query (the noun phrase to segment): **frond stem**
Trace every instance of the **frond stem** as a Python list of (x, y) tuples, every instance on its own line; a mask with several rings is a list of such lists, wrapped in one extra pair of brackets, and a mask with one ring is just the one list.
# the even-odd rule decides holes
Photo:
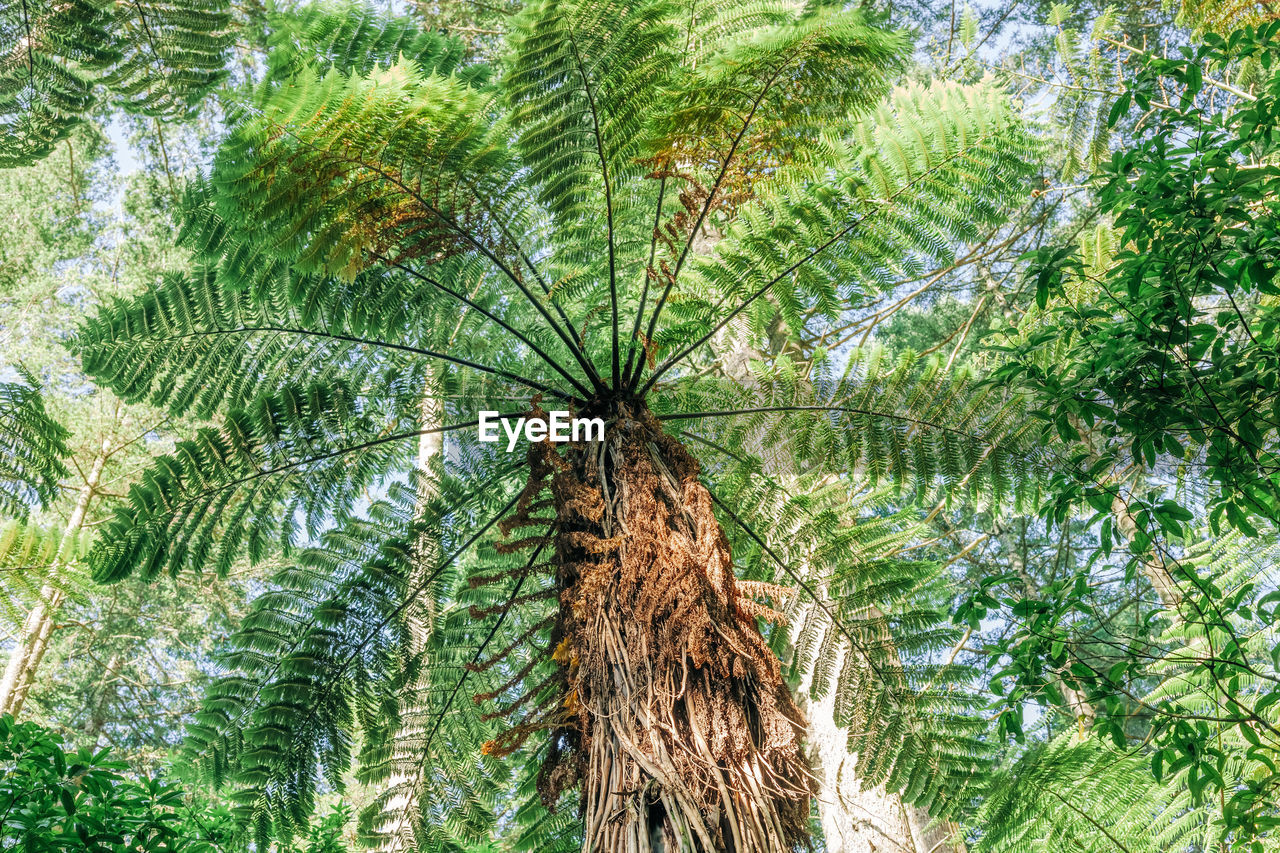
[[(500, 613), (484, 639), (478, 647), (468, 666), (464, 666), (462, 673), (454, 685), (443, 705), (438, 711), (433, 725), (421, 749), (421, 759), (415, 772), (415, 777), (421, 777), (425, 772), (430, 756), (430, 747), (444, 719), (469, 676), (470, 672), (469, 666), (478, 663), (488, 646), (492, 642), (529, 576), (535, 563), (551, 537), (554, 528), (548, 530), (531, 555), (503, 609)], [(408, 813), (406, 809), (392, 836), (397, 837), (403, 829)]]
[(504, 370), (446, 354), (411, 346), (363, 338), (337, 333), (332, 333), (293, 327), (264, 325), (242, 327), (234, 329), (220, 329), (176, 335), (161, 340), (178, 340), (187, 338), (237, 334), (275, 333), (317, 337), (411, 353), (441, 360), (507, 379), (566, 401), (575, 401), (574, 397), (537, 381)]
[(524, 343), (550, 367), (563, 377), (587, 399), (591, 396), (591, 391), (525, 335), (497, 316), (461, 293), (452, 289), (436, 279), (377, 253), (372, 255), (384, 263), (428, 284), (449, 295), (481, 314)]
[(724, 512), (766, 553), (767, 553), (802, 590), (850, 644), (850, 648), (856, 650), (884, 687), (887, 700), (897, 705), (896, 689), (871, 654), (855, 637), (831, 609), (825, 599), (821, 598), (809, 583), (784, 561), (761, 536), (757, 533), (709, 488), (707, 490), (713, 501)]
[(658, 379), (680, 361), (703, 345), (735, 318), (780, 281), (848, 235), (867, 221), (872, 216), (889, 205), (901, 195), (954, 160), (964, 156), (972, 144), (945, 158), (936, 165), (905, 184), (878, 203), (877, 207), (839, 230), (823, 243), (806, 254), (759, 288), (725, 316), (707, 333), (660, 365), (636, 395), (642, 398)]
[(629, 342), (627, 360), (622, 374), (627, 378), (627, 387), (633, 386), (632, 368), (635, 356), (635, 344), (639, 334), (646, 306), (649, 289), (649, 272), (653, 267), (656, 256), (656, 248), (665, 194), (665, 187), (667, 179), (663, 177), (660, 182), (658, 198), (655, 211), (649, 259), (643, 275), (644, 279), (640, 301)]
[(601, 166), (604, 186), (611, 312), (612, 344), (611, 351), (611, 376), (613, 389), (620, 390), (620, 369), (618, 299), (617, 294), (615, 232), (613, 213), (612, 188), (607, 159), (601, 134), (598, 110), (589, 77), (573, 35), (572, 27), (566, 27), (566, 33), (583, 86), (592, 120), (594, 137)]
[[(670, 279), (665, 286), (651, 316), (646, 338), (652, 339), (660, 316), (670, 292), (673, 288), (696, 238), (712, 206), (732, 163), (733, 159), (763, 100), (789, 62), (789, 56), (765, 83), (746, 116), (742, 119), (742, 125), (725, 156), (720, 170), (692, 228), (674, 268)], [(637, 382), (643, 370), (643, 363), (631, 379), (631, 385)]]

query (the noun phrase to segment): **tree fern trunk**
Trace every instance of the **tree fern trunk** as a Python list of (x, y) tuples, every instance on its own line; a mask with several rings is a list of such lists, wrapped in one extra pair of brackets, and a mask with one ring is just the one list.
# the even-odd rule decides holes
[[(45, 584), (40, 591), (40, 599), (25, 618), (17, 644), (7, 663), (3, 677), (0, 681), (0, 714), (7, 713), (17, 717), (20, 713), (46, 650), (53, 627), (53, 620), (64, 598), (62, 589), (51, 584)], [(82, 530), (91, 503), (96, 494), (102, 471), (110, 450), (109, 441), (104, 441), (79, 492), (76, 503), (65, 527), (58, 554), (49, 572), (56, 573), (65, 562), (65, 551), (77, 541)]]
[(698, 463), (643, 409), (622, 409), (604, 441), (571, 446), (562, 456), (546, 443), (531, 446), (533, 478), (520, 508), (526, 514), (545, 484), (550, 487), (555, 517), (555, 549), (559, 610), (551, 641), (559, 668), (558, 721), (538, 784), (544, 800), (553, 805), (561, 792), (580, 785), (585, 851), (648, 853), (683, 851), (751, 853), (788, 850), (807, 837), (811, 783), (800, 749), (803, 720), (781, 677), (778, 662), (739, 602), (728, 542), (712, 511), (711, 496), (698, 481)]

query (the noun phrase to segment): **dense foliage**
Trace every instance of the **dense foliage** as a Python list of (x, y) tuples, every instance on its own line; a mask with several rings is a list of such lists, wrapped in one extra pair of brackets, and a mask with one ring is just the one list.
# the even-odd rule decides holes
[(126, 763), (111, 759), (106, 749), (95, 752), (85, 747), (68, 753), (56, 737), (33, 723), (16, 723), (10, 715), (0, 717), (0, 849), (31, 851), (143, 851), (155, 853), (212, 853), (235, 836), (235, 827), (227, 810), (200, 813), (186, 802), (181, 787), (159, 778), (132, 779), (124, 775)]

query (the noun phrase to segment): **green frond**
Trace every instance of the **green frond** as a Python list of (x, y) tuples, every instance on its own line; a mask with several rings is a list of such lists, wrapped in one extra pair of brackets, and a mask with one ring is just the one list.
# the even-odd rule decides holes
[(120, 56), (109, 33), (113, 22), (113, 4), (100, 0), (74, 0), (60, 4), (6, 3), (0, 13), (0, 54), (8, 58), (0, 70), (0, 169), (24, 165), (45, 157), (80, 121), (96, 100), (93, 90), (97, 74), (109, 68)]
[(268, 78), (282, 82), (306, 66), (323, 72), (335, 69), (354, 76), (363, 76), (378, 68), (393, 65), (401, 58), (412, 62), (426, 72), (457, 76), (476, 85), (486, 82), (490, 72), (486, 66), (467, 62), (466, 46), (462, 41), (423, 29), (410, 19), (391, 15), (359, 0), (342, 0), (342, 2), (307, 4), (286, 13), (275, 11), (268, 13)]
[[(846, 127), (850, 116), (865, 112), (885, 94), (905, 46), (902, 36), (867, 26), (859, 12), (822, 10), (789, 22), (747, 30), (674, 81), (673, 108), (658, 115), (651, 144), (656, 160), (709, 171), (704, 178), (708, 191), (729, 177), (726, 195), (748, 191), (755, 179), (780, 167), (809, 161), (816, 152), (828, 153), (832, 129)], [(733, 175), (716, 175), (719, 171), (732, 169)], [(750, 132), (750, 145), (743, 145), (743, 137)]]
[(0, 514), (23, 519), (31, 507), (48, 503), (57, 495), (60, 479), (68, 474), (62, 461), (70, 454), (66, 442), (70, 434), (47, 414), (39, 389), (31, 377), (24, 376), (22, 382), (0, 382)]
[(0, 55), (7, 58), (0, 70), (0, 169), (28, 164), (44, 157), (80, 123), (98, 103), (100, 86), (127, 110), (155, 117), (181, 117), (224, 78), (226, 57), (231, 41), (229, 5), (223, 0), (133, 0), (120, 4), (97, 0), (72, 0), (64, 3), (6, 3), (0, 11)]
[(1055, 40), (1058, 60), (1071, 85), (1062, 88), (1053, 105), (1054, 119), (1066, 137), (1066, 143), (1061, 153), (1060, 177), (1065, 181), (1083, 172), (1091, 172), (1110, 156), (1112, 132), (1107, 119), (1114, 100), (1110, 92), (1115, 73), (1114, 58), (1104, 53), (1102, 39), (1112, 37), (1118, 21), (1118, 12), (1111, 6), (1097, 16), (1088, 35), (1073, 29), (1067, 22), (1071, 8), (1058, 3), (1048, 22), (1058, 30)]
[(1030, 751), (1012, 767), (994, 781), (974, 821), (981, 829), (981, 838), (969, 848), (976, 853), (1048, 853), (1071, 849), (1095, 853), (1146, 853), (1181, 848), (1178, 844), (1164, 845), (1152, 826), (1160, 825), (1157, 817), (1168, 807), (1170, 791), (1154, 782), (1146, 756), (1114, 749), (1095, 740), (1080, 741), (1068, 734)]
[[(492, 827), (497, 784), (494, 769), (476, 758), (482, 744), (502, 728), (472, 712), (471, 691), (460, 695), (448, 689), (464, 668), (481, 629), (454, 602), (464, 583), (462, 567), (478, 553), (492, 556), (493, 530), (510, 487), (499, 482), (476, 483), (445, 478), (430, 505), (420, 505), (417, 490), (397, 484), (361, 518), (346, 517), (274, 579), (271, 590), (256, 599), (224, 662), (229, 672), (215, 684), (189, 733), (187, 748), (211, 780), (232, 785), (242, 820), (270, 825), (276, 837), (285, 837), (305, 826), (320, 785), (338, 787), (359, 752), (361, 782), (379, 784), (380, 794), (364, 812), (360, 824), (371, 838), (394, 836), (428, 850), (448, 849), (446, 839), (481, 839)], [(442, 556), (432, 565), (422, 567), (415, 543), (425, 538), (437, 543)], [(425, 624), (414, 621), (415, 602), (431, 601), (436, 615)], [(397, 812), (397, 802), (412, 809), (407, 815)]]
[(806, 470), (840, 471), (851, 488), (888, 488), (923, 505), (963, 498), (980, 504), (1030, 506), (1046, 474), (1038, 428), (1025, 414), (1025, 403), (960, 371), (944, 373), (938, 358), (921, 362), (908, 354), (889, 364), (878, 347), (850, 352), (846, 374), (838, 379), (820, 372), (808, 377), (789, 377), (785, 360), (776, 370), (758, 371), (750, 388), (716, 380), (690, 380), (671, 384), (654, 407), (660, 418), (681, 428), (704, 433), (722, 447), (753, 448), (780, 448)]
[(460, 318), (456, 303), (410, 277), (373, 272), (349, 282), (320, 276), (290, 275), (277, 266), (255, 284), (249, 273), (238, 281), (253, 290), (236, 292), (225, 289), (222, 274), (206, 268), (191, 276), (173, 275), (133, 300), (114, 302), (85, 324), (75, 344), (87, 371), (127, 401), (144, 400), (178, 414), (190, 412), (206, 417), (226, 406), (244, 407), (258, 394), (274, 392), (300, 382), (349, 384), (363, 393), (375, 387), (388, 397), (419, 398), (424, 386), (423, 357), (448, 347), (454, 359), (487, 359), (496, 371), (537, 373), (537, 364), (525, 364), (480, 343), (474, 351), (466, 345), (482, 316)]
[(453, 78), (425, 74), (413, 64), (403, 63), (372, 71), (367, 78), (349, 78), (335, 70), (321, 76), (310, 68), (301, 69), (286, 87), (268, 93), (260, 111), (254, 111), (225, 144), (215, 164), (212, 181), (218, 191), (219, 213), (231, 222), (256, 222), (278, 241), (270, 248), (300, 271), (353, 275), (374, 263), (373, 255), (399, 259), (452, 255), (478, 244), (495, 249), (497, 236), (483, 226), (464, 228), (462, 220), (477, 214), (482, 197), (458, 184), (481, 183), (493, 192), (498, 174), (507, 171), (506, 156), (486, 123), (489, 97)]
[(127, 111), (158, 118), (179, 118), (189, 116), (196, 104), (225, 78), (227, 56), (233, 41), (230, 6), (225, 0), (130, 0), (116, 5), (112, 33), (121, 57), (101, 79), (118, 104)]
[(192, 439), (178, 443), (173, 454), (157, 459), (130, 490), (127, 503), (117, 508), (90, 560), (95, 579), (113, 582), (135, 572), (147, 577), (188, 567), (226, 572), (243, 547), (257, 561), (273, 541), (287, 549), (305, 532), (317, 533), (333, 513), (353, 504), (399, 458), (402, 470), (409, 470), (418, 429), (413, 423), (391, 434), (383, 430), (387, 412), (346, 386), (327, 382), (255, 396), (245, 407), (228, 410), (221, 427), (201, 429)]
[(787, 328), (800, 329), (809, 315), (829, 316), (859, 306), (897, 282), (950, 262), (958, 248), (1000, 222), (1009, 202), (1021, 196), (1030, 174), (1033, 144), (1001, 88), (986, 82), (973, 85), (946, 83), (900, 88), (845, 140), (833, 140), (834, 162), (825, 164), (823, 173), (783, 182), (740, 211), (713, 253), (696, 261), (696, 279), (677, 295), (673, 310), (681, 320), (655, 336), (659, 351), (682, 353), (717, 327), (731, 310), (744, 312), (745, 331), (759, 337), (779, 313)]
[(83, 535), (66, 538), (59, 532), (15, 521), (0, 523), (0, 607), (0, 618), (11, 624), (20, 624), (28, 611), (41, 597), (41, 589), (46, 588), (66, 592), (77, 592), (85, 586), (88, 580), (81, 568), (88, 551), (88, 537)]
[[(609, 229), (636, 216), (640, 202), (653, 196), (644, 179), (647, 171), (636, 159), (642, 155), (645, 125), (664, 93), (664, 86), (674, 69), (674, 50), (679, 39), (674, 4), (665, 0), (625, 3), (614, 0), (546, 0), (528, 5), (513, 23), (510, 64), (502, 82), (521, 156), (542, 201), (565, 230), (566, 242), (594, 239), (594, 245), (617, 252)], [(588, 228), (595, 236), (578, 233)]]

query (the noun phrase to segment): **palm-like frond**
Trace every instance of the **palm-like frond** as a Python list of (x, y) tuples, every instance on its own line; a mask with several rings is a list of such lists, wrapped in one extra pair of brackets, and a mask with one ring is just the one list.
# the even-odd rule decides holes
[(1152, 828), (1157, 815), (1168, 807), (1167, 791), (1153, 783), (1147, 758), (1103, 745), (1095, 740), (1080, 741), (1069, 735), (1064, 735), (1031, 751), (1005, 773), (986, 794), (975, 822), (983, 828), (981, 839), (972, 848), (977, 853), (1045, 853), (1069, 848), (1085, 851), (1125, 851), (1143, 853), (1179, 848), (1160, 845)]
[(56, 589), (65, 592), (81, 590), (89, 581), (81, 568), (89, 547), (89, 537), (81, 535), (66, 538), (58, 532), (16, 521), (0, 524), (0, 604), (0, 618), (11, 624), (20, 624), (28, 611), (40, 600), (42, 589)]
[(724, 421), (714, 429), (720, 446), (750, 449), (751, 456), (770, 460), (779, 451), (807, 470), (840, 470), (855, 483), (894, 490), (926, 505), (963, 495), (978, 503), (1032, 505), (1047, 467), (1037, 446), (1038, 432), (1025, 415), (1026, 402), (983, 383), (963, 371), (946, 372), (938, 358), (921, 362), (909, 355), (890, 362), (879, 347), (850, 352), (842, 377), (820, 369), (800, 373), (785, 359), (774, 369), (759, 369), (748, 386), (717, 380), (692, 380), (673, 383), (655, 406), (662, 420), (697, 432), (703, 423)]
[(63, 4), (6, 3), (0, 16), (0, 98), (0, 169), (26, 164), (46, 156), (58, 142), (65, 138), (96, 100), (93, 90), (96, 76), (110, 67), (120, 56), (109, 35), (112, 19), (112, 5), (100, 0), (79, 0)]
[(75, 0), (65, 3), (9, 2), (0, 7), (0, 156), (0, 168), (29, 164), (45, 156), (91, 113), (103, 89), (126, 110), (154, 117), (182, 116), (224, 78), (226, 55), (231, 43), (229, 5), (223, 0), (137, 0), (116, 4), (95, 0)]
[[(428, 727), (447, 692), (442, 683), (465, 669), (450, 665), (448, 654), (433, 664), (425, 685), (422, 658), (403, 654), (410, 644), (410, 602), (422, 597), (445, 603), (459, 590), (459, 558), (490, 542), (511, 488), (502, 478), (481, 484), (443, 483), (430, 524), (413, 520), (423, 514), (411, 490), (397, 485), (361, 519), (347, 518), (274, 578), (273, 589), (256, 600), (225, 662), (230, 672), (216, 683), (189, 736), (188, 747), (215, 781), (234, 783), (242, 817), (284, 835), (306, 826), (321, 780), (339, 787), (356, 749), (355, 731), (362, 732), (362, 779), (383, 782), (399, 773), (399, 784), (384, 788), (384, 798), (394, 798), (406, 787), (415, 788), (411, 802), (431, 813), (393, 828), (428, 850), (439, 849), (440, 838), (478, 837), (492, 825), (493, 774), (474, 759), (481, 741), (497, 733), (492, 723), (480, 731), (468, 731), (466, 714), (443, 727)], [(426, 572), (415, 576), (415, 541), (425, 534), (440, 543), (442, 558)], [(470, 634), (464, 609), (432, 629), (455, 643)], [(370, 832), (389, 830), (375, 824), (384, 804), (379, 800), (366, 812), (365, 825)], [(466, 650), (437, 641), (430, 645), (461, 660)], [(420, 717), (418, 726), (400, 716), (402, 699)], [(410, 733), (411, 752), (388, 739)], [(430, 827), (449, 827), (437, 838)]]
[[(787, 329), (800, 330), (812, 317), (833, 317), (860, 306), (892, 284), (953, 260), (955, 249), (1001, 219), (1006, 204), (1024, 192), (1034, 145), (1014, 114), (1006, 94), (997, 86), (938, 83), (928, 87), (910, 86), (895, 90), (888, 102), (857, 124), (848, 138), (828, 140), (831, 150), (820, 175), (808, 174), (777, 183), (739, 213), (714, 253), (695, 262), (695, 282), (674, 297), (677, 321), (653, 338), (657, 350), (670, 354), (655, 374), (674, 368), (724, 328), (744, 328), (757, 338), (779, 317)], [(981, 194), (970, 191), (975, 184), (985, 187)]]
[(298, 71), (309, 68), (325, 71), (336, 69), (350, 75), (364, 76), (379, 66), (388, 66), (403, 58), (423, 69), (445, 75), (454, 74), (472, 83), (483, 83), (491, 71), (486, 66), (468, 62), (464, 43), (421, 28), (406, 18), (390, 16), (359, 0), (345, 0), (336, 3), (306, 5), (286, 13), (279, 10), (269, 15), (268, 79), (284, 81)]
[(66, 444), (68, 432), (47, 414), (38, 386), (28, 376), (24, 382), (0, 382), (0, 513), (13, 517), (24, 518), (31, 506), (45, 504), (57, 496), (60, 478), (68, 473), (62, 461), (70, 454)]
[(233, 40), (230, 6), (223, 0), (169, 0), (164, 2), (131, 0), (116, 5), (111, 35), (121, 57), (101, 79), (117, 104), (127, 111), (158, 118), (175, 118), (187, 116), (201, 99), (225, 78), (227, 53)]

